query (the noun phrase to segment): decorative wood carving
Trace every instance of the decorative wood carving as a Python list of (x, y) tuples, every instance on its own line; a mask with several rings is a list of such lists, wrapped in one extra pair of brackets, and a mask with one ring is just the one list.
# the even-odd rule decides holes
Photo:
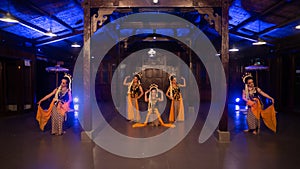
[(208, 21), (209, 24), (214, 26), (215, 30), (221, 35), (221, 16), (220, 16), (216, 13), (214, 12), (213, 8), (194, 8), (201, 14), (206, 14), (206, 17), (203, 18)]
[(98, 13), (93, 15), (91, 20), (92, 30), (92, 34), (97, 31), (98, 28), (102, 26), (105, 21), (107, 20), (107, 16), (105, 15), (109, 15), (113, 13), (112, 12), (117, 8), (99, 8), (98, 11)]

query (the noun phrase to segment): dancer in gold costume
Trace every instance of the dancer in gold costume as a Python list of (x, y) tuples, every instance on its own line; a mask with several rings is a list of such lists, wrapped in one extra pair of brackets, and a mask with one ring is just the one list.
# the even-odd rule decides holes
[[(172, 124), (168, 124), (164, 123), (160, 116), (160, 113), (158, 109), (158, 102), (162, 102), (164, 100), (163, 96), (163, 92), (160, 90), (156, 84), (151, 84), (150, 87), (150, 89), (145, 92), (145, 102), (148, 102), (148, 111), (144, 123), (137, 123), (132, 126), (135, 127), (143, 127), (147, 125), (150, 118), (150, 123), (156, 126), (160, 125), (159, 124), (165, 127), (174, 127), (176, 126)], [(158, 95), (160, 92), (160, 97), (158, 97)], [(150, 92), (149, 96), (146, 95)]]
[(140, 83), (141, 78), (141, 74), (137, 73), (138, 74), (135, 74), (131, 82), (127, 82), (127, 81), (130, 76), (125, 77), (123, 84), (123, 85), (128, 86), (127, 97), (127, 119), (131, 121), (139, 122), (140, 120), (140, 115), (139, 110), (138, 99), (141, 98), (144, 93)]
[(184, 121), (184, 107), (182, 95), (180, 89), (180, 87), (186, 87), (186, 83), (185, 78), (181, 77), (182, 81), (183, 79), (183, 84), (178, 84), (176, 79), (175, 75), (170, 75), (169, 79), (170, 83), (170, 85), (166, 93), (166, 96), (172, 101), (171, 104), (170, 110), (169, 119), (170, 122), (179, 121)]

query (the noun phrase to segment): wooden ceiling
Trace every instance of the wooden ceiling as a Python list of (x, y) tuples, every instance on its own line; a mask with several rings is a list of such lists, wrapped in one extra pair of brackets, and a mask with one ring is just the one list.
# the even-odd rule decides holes
[[(46, 0), (42, 1), (38, 0), (2, 0), (0, 3), (0, 17), (4, 17), (9, 12), (11, 16), (17, 19), (20, 23), (9, 23), (0, 21), (0, 45), (5, 45), (10, 44), (25, 48), (34, 48), (37, 55), (63, 59), (75, 59), (81, 48), (72, 48), (71, 44), (75, 43), (83, 45), (83, 30), (84, 14), (82, 6), (85, 2), (81, 0)], [(236, 43), (246, 46), (260, 38), (268, 42), (268, 45), (283, 48), (300, 48), (300, 31), (294, 28), (300, 24), (300, 0), (232, 0), (229, 12), (229, 23), (230, 43)], [(161, 0), (155, 5), (152, 0), (93, 0), (92, 6), (97, 6), (115, 8), (114, 12), (108, 16), (106, 23), (126, 15), (138, 12), (155, 11), (166, 12), (180, 16), (191, 22), (212, 36), (209, 38), (218, 37), (218, 33), (214, 30), (212, 25), (205, 20), (206, 15), (200, 13), (193, 7), (198, 6), (204, 9), (206, 7), (216, 7), (213, 8), (216, 15), (220, 14), (221, 0), (188, 0), (184, 1), (180, 0)], [(50, 30), (56, 34), (56, 37), (50, 37), (43, 34)]]

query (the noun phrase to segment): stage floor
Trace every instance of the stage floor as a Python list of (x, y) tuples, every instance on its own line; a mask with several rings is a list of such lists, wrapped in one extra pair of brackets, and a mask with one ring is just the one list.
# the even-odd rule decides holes
[[(297, 168), (300, 164), (299, 156), (300, 148), (300, 115), (283, 112), (277, 113), (278, 123), (278, 133), (274, 134), (263, 125), (259, 135), (244, 133), (246, 115), (242, 112), (236, 112), (236, 105), (229, 105), (229, 110), (228, 127), (231, 139), (229, 143), (219, 143), (216, 137), (216, 133), (205, 142), (201, 144), (197, 141), (206, 116), (204, 112), (208, 110), (209, 105), (205, 106), (201, 106), (199, 114), (195, 124), (187, 136), (178, 144), (170, 150), (157, 156), (146, 158), (127, 158), (115, 155), (103, 149), (93, 142), (85, 139), (81, 140), (82, 130), (77, 118), (67, 125), (66, 132), (63, 136), (54, 136), (50, 135), (49, 125), (45, 132), (40, 131), (34, 117), (34, 112), (16, 116), (1, 118), (0, 122), (1, 138), (0, 143), (1, 149), (0, 160), (1, 168), (6, 169), (267, 169), (288, 169)], [(146, 137), (145, 133), (150, 133), (155, 134), (167, 130), (163, 127), (149, 127), (135, 129), (131, 127), (132, 123), (126, 122), (119, 123), (119, 119), (114, 120), (113, 116), (109, 122), (123, 133), (131, 134), (144, 133), (142, 137)]]

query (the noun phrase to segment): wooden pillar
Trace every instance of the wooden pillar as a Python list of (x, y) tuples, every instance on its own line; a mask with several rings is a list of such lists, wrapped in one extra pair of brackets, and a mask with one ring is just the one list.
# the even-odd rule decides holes
[(221, 34), (222, 39), (221, 54), (221, 58), (224, 69), (224, 70), (226, 77), (226, 88), (227, 92), (226, 99), (225, 107), (219, 125), (219, 131), (218, 129), (219, 138), (218, 138), (220, 142), (229, 142), (230, 140), (230, 134), (228, 130), (228, 83), (228, 79), (229, 79), (228, 75), (229, 53), (228, 54), (229, 44), (228, 26), (229, 14), (229, 4), (230, 6), (229, 0), (222, 0), (222, 7)]
[(4, 73), (4, 61), (3, 63), (0, 59), (0, 94), (1, 92), (0, 99), (0, 112), (4, 112), (5, 110), (5, 104), (4, 102), (6, 94), (5, 92), (4, 85), (4, 78), (3, 73), (4, 75), (3, 71)]
[(288, 66), (289, 64), (288, 68), (290, 69), (288, 69), (289, 75), (288, 73), (289, 79), (288, 77), (289, 81), (288, 83), (289, 83), (287, 91), (288, 92), (287, 97), (288, 95), (287, 100), (287, 107), (290, 112), (290, 110), (294, 111), (293, 110), (295, 106), (294, 107), (295, 87), (295, 74), (296, 70), (295, 63), (295, 56), (293, 54), (289, 54), (288, 59)]
[(90, 96), (91, 92), (90, 85), (90, 72), (91, 74), (90, 65), (90, 47), (91, 27), (91, 18), (90, 14), (91, 2), (90, 0), (86, 0), (83, 2), (84, 14), (84, 37), (83, 66), (83, 98), (83, 111), (85, 112), (79, 112), (84, 114), (83, 115), (85, 130), (90, 131), (92, 128), (92, 115), (91, 111), (92, 109)]

